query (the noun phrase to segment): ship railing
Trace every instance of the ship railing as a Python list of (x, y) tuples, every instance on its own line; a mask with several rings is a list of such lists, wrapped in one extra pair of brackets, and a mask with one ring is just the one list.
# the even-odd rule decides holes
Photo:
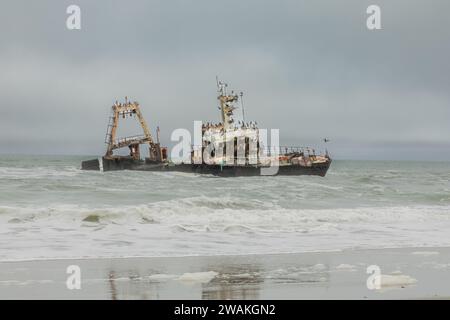
[(266, 147), (262, 147), (260, 148), (264, 154), (269, 156), (274, 155), (284, 155), (299, 154), (303, 154), (306, 156), (311, 156), (309, 155), (315, 156), (315, 151), (313, 148), (301, 146), (270, 146)]
[[(260, 154), (269, 155), (287, 155), (299, 153), (299, 154), (303, 153), (305, 155), (316, 155), (316, 152), (314, 148), (307, 147), (301, 146), (269, 146), (267, 147), (261, 147), (259, 148)], [(203, 146), (197, 145), (191, 145), (191, 150), (200, 151), (202, 150)]]
[[(316, 156), (316, 150), (310, 147), (300, 146), (270, 146), (266, 147), (260, 147), (258, 155), (253, 157), (260, 158), (270, 157), (277, 156), (283, 156), (302, 155), (306, 157), (310, 157), (315, 158)], [(202, 157), (203, 146), (192, 145), (191, 149), (196, 157)], [(252, 156), (248, 156), (244, 158), (248, 161)], [(238, 157), (234, 157), (235, 160), (239, 160), (244, 161), (244, 159), (239, 159)]]

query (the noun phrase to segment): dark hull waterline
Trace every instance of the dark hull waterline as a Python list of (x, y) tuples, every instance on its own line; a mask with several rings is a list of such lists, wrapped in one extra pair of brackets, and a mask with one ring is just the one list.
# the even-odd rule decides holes
[(152, 163), (146, 162), (142, 160), (136, 160), (129, 158), (120, 158), (112, 159), (100, 158), (82, 162), (82, 170), (100, 170), (107, 171), (128, 170), (147, 171), (170, 172), (182, 172), (200, 174), (206, 174), (224, 177), (253, 176), (276, 175), (310, 175), (325, 176), (331, 163), (331, 158), (328, 162), (320, 163), (314, 163), (310, 166), (304, 166), (291, 164), (287, 165), (280, 165), (278, 169), (253, 165), (239, 166), (229, 166), (198, 164), (186, 164)]

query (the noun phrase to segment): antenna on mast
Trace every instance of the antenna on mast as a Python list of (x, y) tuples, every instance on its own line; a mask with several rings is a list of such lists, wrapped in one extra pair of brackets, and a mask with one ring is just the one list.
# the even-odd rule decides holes
[(226, 96), (227, 94), (227, 90), (228, 84), (224, 82), (220, 81), (219, 80), (217, 75), (216, 78), (216, 82), (218, 90), (218, 93), (223, 96)]
[(240, 94), (240, 98), (242, 111), (242, 115), (244, 123), (245, 123), (245, 114), (244, 110), (243, 97), (243, 93), (241, 90)]
[(160, 129), (158, 125), (156, 131), (157, 142), (159, 145), (160, 141)]

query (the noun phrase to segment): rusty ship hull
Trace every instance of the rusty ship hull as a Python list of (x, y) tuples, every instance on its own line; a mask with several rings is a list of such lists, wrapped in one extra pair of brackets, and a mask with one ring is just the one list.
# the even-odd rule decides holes
[[(123, 157), (114, 159), (103, 158), (88, 160), (82, 162), (82, 169), (85, 170), (109, 171), (126, 170), (148, 171), (171, 172), (182, 172), (203, 175), (203, 174), (224, 177), (255, 176), (264, 176), (263, 168), (268, 168), (258, 165), (228, 166), (201, 164), (184, 164), (162, 163), (155, 163), (148, 161)], [(312, 175), (324, 177), (326, 174), (331, 164), (331, 159), (323, 163), (315, 163), (310, 166), (292, 165), (280, 165), (273, 175), (288, 175), (292, 176), (303, 175)]]

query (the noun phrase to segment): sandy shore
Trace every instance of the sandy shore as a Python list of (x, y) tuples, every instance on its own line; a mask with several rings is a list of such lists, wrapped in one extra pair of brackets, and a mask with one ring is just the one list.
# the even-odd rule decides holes
[[(156, 258), (83, 259), (73, 260), (51, 260), (8, 262), (0, 262), (0, 299), (7, 299), (400, 299), (413, 299), (417, 298), (438, 299), (450, 297), (450, 248), (409, 248), (403, 249), (351, 250), (336, 252), (231, 256)], [(68, 290), (66, 283), (68, 276), (66, 272), (69, 265), (78, 265), (81, 271), (81, 289)], [(367, 268), (372, 265), (378, 266), (382, 274), (379, 282), (373, 277), (367, 286), (368, 277)], [(382, 285), (376, 290), (378, 284)]]

